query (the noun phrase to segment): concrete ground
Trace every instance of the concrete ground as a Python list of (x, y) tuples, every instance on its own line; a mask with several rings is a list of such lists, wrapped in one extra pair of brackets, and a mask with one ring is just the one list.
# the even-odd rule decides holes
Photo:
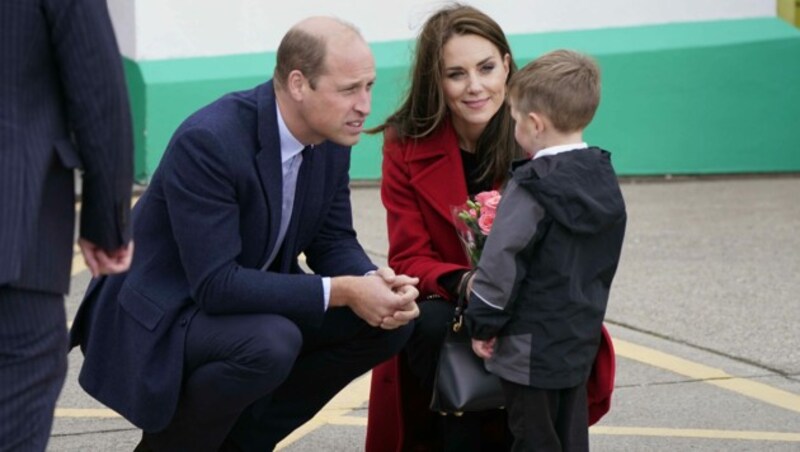
[[(611, 412), (589, 431), (593, 451), (800, 451), (800, 277), (800, 175), (753, 177), (628, 180), (622, 185), (630, 216), (622, 260), (612, 290), (606, 322), (615, 341), (617, 357), (617, 383)], [(70, 356), (70, 372), (58, 406), (49, 451), (130, 451), (138, 443), (139, 430), (83, 393), (76, 381), (82, 356), (75, 350)], [(354, 381), (315, 418), (284, 441), (278, 448), (285, 451), (359, 451), (364, 447), (369, 375)], [(362, 243), (377, 264), (386, 262), (385, 216), (378, 189), (373, 185), (353, 188), (355, 224)], [(74, 266), (72, 292), (67, 302), (71, 319), (89, 279), (78, 257)]]

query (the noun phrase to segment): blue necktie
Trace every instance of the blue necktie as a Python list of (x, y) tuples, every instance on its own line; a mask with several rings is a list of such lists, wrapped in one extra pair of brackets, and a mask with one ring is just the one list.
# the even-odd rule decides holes
[(298, 153), (282, 164), (282, 176), (283, 174), (281, 220), (279, 230), (275, 245), (269, 258), (264, 265), (264, 269), (268, 268), (275, 258), (280, 248), (285, 237), (292, 214), (298, 174), (303, 160), (303, 153), (310, 147), (305, 147), (303, 151)]

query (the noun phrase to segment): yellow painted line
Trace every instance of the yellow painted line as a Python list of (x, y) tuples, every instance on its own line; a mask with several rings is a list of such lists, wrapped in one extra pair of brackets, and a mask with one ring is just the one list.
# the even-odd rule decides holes
[(109, 409), (94, 409), (72, 408), (55, 408), (55, 417), (60, 418), (122, 418), (119, 414)]
[(356, 426), (367, 426), (367, 418), (365, 417), (341, 416), (331, 420), (327, 423), (333, 425)]
[(594, 426), (590, 428), (590, 434), (601, 435), (638, 436), (665, 437), (675, 438), (679, 437), (686, 438), (698, 438), (732, 440), (774, 441), (791, 442), (800, 442), (800, 433), (769, 432), (759, 431), (717, 430), (686, 429), (631, 427)]
[(638, 345), (619, 339), (614, 339), (614, 347), (617, 355), (695, 379), (757, 400), (795, 412), (800, 413), (800, 396), (771, 386), (744, 378), (732, 376), (721, 370), (697, 363), (644, 346)]
[[(602, 426), (594, 426), (590, 428), (591, 435), (664, 437), (677, 438), (694, 438), (732, 440), (770, 441), (783, 442), (800, 442), (800, 433), (794, 433), (763, 431), (715, 430), (636, 427)], [(368, 420), (364, 417), (345, 416), (352, 409), (329, 409), (325, 408), (321, 413), (302, 427), (303, 431), (297, 430), (278, 445), (278, 449), (284, 448), (324, 424), (349, 426), (366, 427)], [(117, 413), (109, 409), (75, 409), (59, 408), (55, 410), (55, 418), (122, 418)]]
[(370, 383), (370, 372), (353, 381), (331, 400), (319, 413), (306, 423), (294, 431), (277, 445), (276, 450), (279, 450), (288, 446), (320, 427), (335, 422), (340, 422), (351, 411), (360, 407), (368, 400)]
[(78, 253), (74, 255), (72, 260), (71, 275), (73, 277), (86, 270), (87, 270), (83, 256), (79, 251)]

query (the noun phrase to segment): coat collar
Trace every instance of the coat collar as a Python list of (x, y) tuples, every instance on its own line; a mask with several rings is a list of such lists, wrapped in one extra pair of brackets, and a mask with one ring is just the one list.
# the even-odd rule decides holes
[(410, 168), (410, 183), (416, 187), (421, 197), (435, 209), (447, 222), (454, 223), (452, 208), (463, 206), (468, 197), (462, 160), (457, 138), (455, 131), (450, 122), (446, 121), (432, 134), (426, 138), (408, 141), (410, 148), (406, 155), (406, 160)]
[(446, 157), (451, 158), (457, 156), (460, 163), (460, 154), (456, 132), (448, 118), (432, 133), (429, 136), (415, 140), (410, 138), (409, 141), (414, 149), (406, 155), (406, 161), (410, 162), (429, 159)]

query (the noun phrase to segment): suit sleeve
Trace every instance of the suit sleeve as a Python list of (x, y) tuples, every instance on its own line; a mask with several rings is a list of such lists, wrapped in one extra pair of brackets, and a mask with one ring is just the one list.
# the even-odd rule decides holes
[(523, 252), (533, 244), (544, 215), (544, 210), (531, 194), (511, 179), (507, 186), (497, 212), (496, 218), (478, 264), (469, 298), (469, 303), (465, 313), (466, 323), (472, 337), (484, 340), (495, 337), (510, 319), (514, 301), (521, 282), (527, 273), (527, 267)]
[(44, 10), (51, 27), (51, 39), (66, 100), (68, 121), (82, 162), (83, 174), (80, 236), (107, 250), (114, 250), (124, 245), (130, 238), (129, 216), (132, 180), (133, 143), (131, 117), (121, 59), (105, 0), (44, 0)]
[(337, 150), (335, 156), (344, 160), (340, 179), (337, 184), (336, 192), (323, 224), (313, 241), (305, 251), (309, 267), (318, 274), (326, 276), (355, 275), (362, 275), (376, 268), (364, 251), (357, 239), (356, 233), (353, 227), (351, 201), (348, 172), (349, 166), (349, 152)]
[(467, 266), (446, 262), (434, 247), (434, 240), (418, 205), (408, 170), (408, 166), (403, 160), (403, 150), (398, 141), (387, 137), (385, 139), (382, 172), (381, 192), (382, 200), (387, 213), (387, 221), (389, 244), (389, 265), (397, 272), (421, 278), (419, 288), (421, 294), (437, 294), (450, 298), (449, 292), (439, 284), (438, 279), (444, 274), (459, 270), (469, 270)]

